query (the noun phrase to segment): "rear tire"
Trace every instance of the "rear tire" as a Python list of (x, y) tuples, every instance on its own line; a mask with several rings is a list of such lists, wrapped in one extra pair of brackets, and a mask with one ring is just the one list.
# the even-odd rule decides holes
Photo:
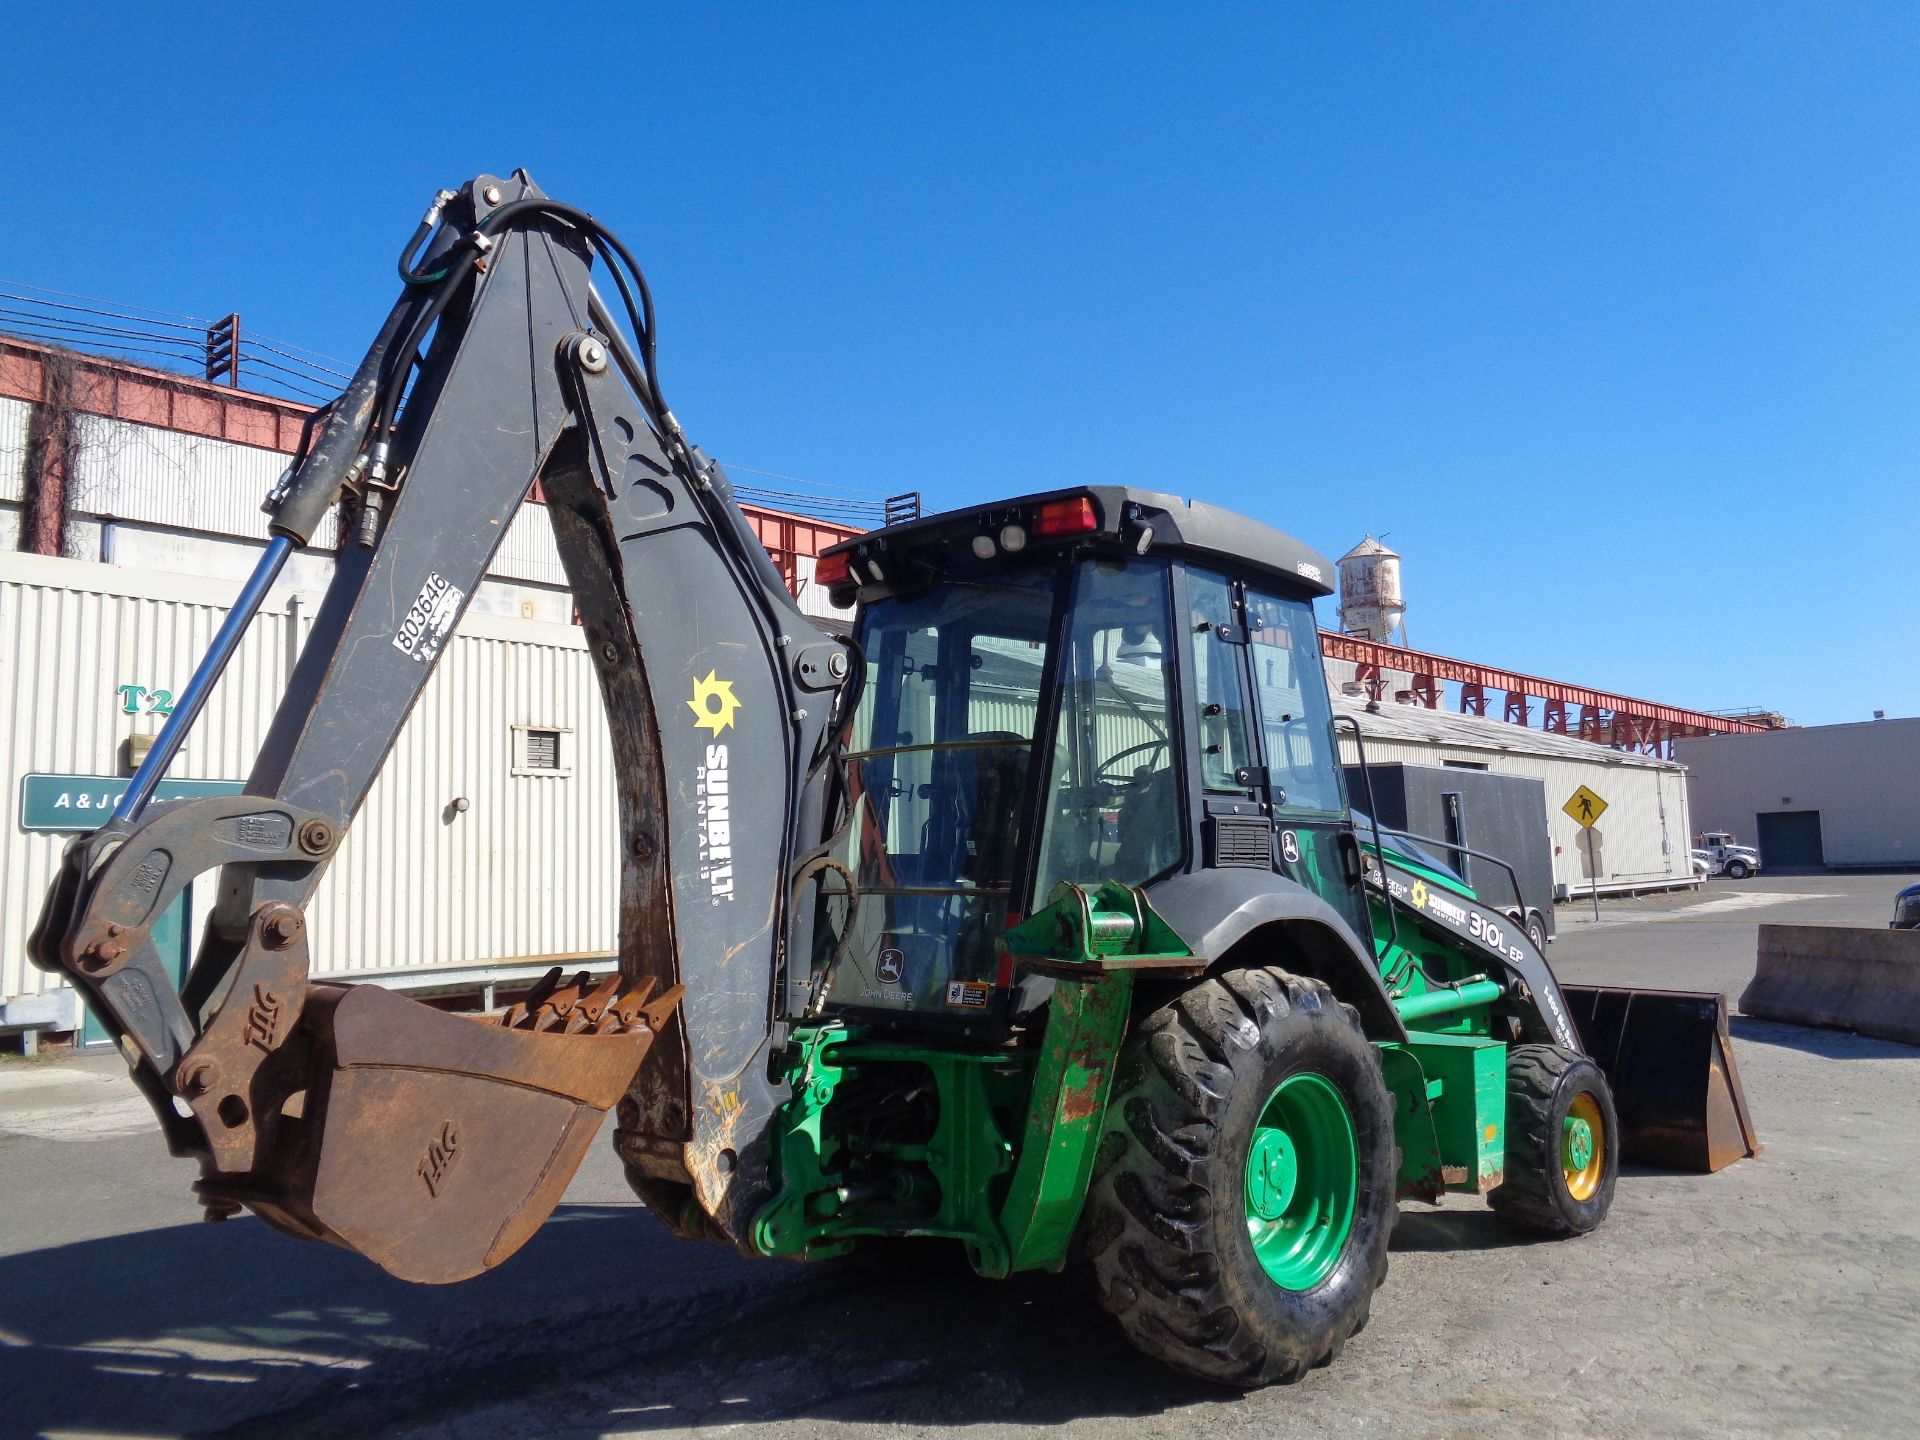
[(1529, 940), (1536, 950), (1544, 955), (1549, 939), (1543, 919), (1537, 912), (1529, 912), (1525, 924), (1525, 930)]
[(1604, 1074), (1592, 1060), (1550, 1045), (1519, 1045), (1511, 1048), (1508, 1061), (1507, 1132), (1504, 1182), (1489, 1195), (1490, 1206), (1504, 1221), (1518, 1228), (1562, 1236), (1582, 1235), (1598, 1227), (1611, 1205), (1619, 1163), (1619, 1132), (1614, 1104)]
[(1296, 1380), (1310, 1367), (1328, 1364), (1366, 1323), (1372, 1294), (1385, 1276), (1398, 1164), (1391, 1105), (1376, 1052), (1360, 1031), (1357, 1016), (1320, 983), (1273, 969), (1248, 969), (1200, 982), (1146, 1017), (1122, 1053), (1086, 1217), (1087, 1243), (1103, 1303), (1137, 1347), (1184, 1374), (1243, 1388)]

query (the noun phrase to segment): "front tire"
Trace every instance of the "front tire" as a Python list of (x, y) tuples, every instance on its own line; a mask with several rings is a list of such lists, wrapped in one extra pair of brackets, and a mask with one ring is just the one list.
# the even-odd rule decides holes
[(1751, 871), (1747, 861), (1735, 859), (1729, 862), (1726, 867), (1726, 875), (1735, 880), (1742, 880), (1748, 877)]
[(1392, 1107), (1375, 1051), (1361, 1033), (1356, 1015), (1320, 983), (1273, 969), (1248, 969), (1200, 982), (1146, 1017), (1122, 1053), (1087, 1214), (1087, 1236), (1102, 1301), (1137, 1347), (1187, 1375), (1245, 1388), (1295, 1380), (1309, 1368), (1329, 1363), (1366, 1323), (1372, 1294), (1384, 1277), (1395, 1206), (1396, 1157)]
[(1591, 1059), (1550, 1045), (1517, 1045), (1509, 1050), (1505, 1179), (1489, 1196), (1490, 1206), (1503, 1220), (1518, 1228), (1562, 1236), (1586, 1234), (1598, 1226), (1609, 1210), (1619, 1169), (1619, 1130), (1614, 1104), (1604, 1074)]

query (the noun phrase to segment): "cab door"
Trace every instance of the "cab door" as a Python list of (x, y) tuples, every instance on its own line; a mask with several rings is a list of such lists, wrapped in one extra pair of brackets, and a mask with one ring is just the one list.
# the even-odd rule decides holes
[(1316, 623), (1310, 601), (1288, 598), (1250, 586), (1245, 589), (1246, 651), (1251, 672), (1260, 766), (1255, 775), (1275, 828), (1275, 868), (1322, 897), (1347, 920), (1363, 943), (1370, 943), (1370, 922), (1359, 849), (1349, 815)]

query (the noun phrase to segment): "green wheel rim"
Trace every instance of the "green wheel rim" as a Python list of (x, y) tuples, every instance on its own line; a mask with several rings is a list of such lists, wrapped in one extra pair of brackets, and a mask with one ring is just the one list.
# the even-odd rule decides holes
[(1246, 1165), (1246, 1223), (1255, 1254), (1268, 1278), (1283, 1289), (1306, 1292), (1324, 1281), (1336, 1265), (1350, 1235), (1357, 1207), (1360, 1176), (1357, 1144), (1349, 1110), (1334, 1084), (1318, 1074), (1297, 1074), (1283, 1081), (1266, 1101), (1252, 1134)]

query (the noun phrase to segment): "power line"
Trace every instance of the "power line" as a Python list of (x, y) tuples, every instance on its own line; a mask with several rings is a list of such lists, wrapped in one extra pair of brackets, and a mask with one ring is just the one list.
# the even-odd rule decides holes
[[(216, 327), (225, 333), (225, 323), (0, 279), (0, 323), (0, 331), (40, 342), (125, 356), (155, 357), (187, 368), (199, 378), (208, 369)], [(349, 363), (305, 346), (253, 334), (239, 326), (237, 353), (226, 350), (216, 358), (223, 373), (245, 377), (251, 387), (276, 390), (305, 402), (326, 403), (349, 378)], [(744, 502), (822, 519), (869, 526), (893, 518), (903, 497), (741, 465), (728, 465), (729, 474), (779, 483), (766, 484), (743, 478), (735, 480), (735, 492)]]
[[(108, 303), (92, 297), (34, 285), (23, 282), (5, 281), (0, 284), (13, 285), (24, 290), (32, 291), (39, 295), (54, 295), (70, 300), (89, 300), (96, 304)], [(205, 318), (130, 304), (126, 304), (125, 308), (149, 316), (158, 316), (191, 322), (197, 327), (203, 327), (208, 323)]]
[[(206, 371), (215, 325), (200, 318), (0, 279), (0, 314), (0, 325), (26, 338), (113, 354), (157, 357)], [(245, 368), (255, 383), (309, 400), (327, 401), (347, 381), (351, 367), (336, 357), (293, 343), (251, 333), (241, 326), (230, 374)]]

